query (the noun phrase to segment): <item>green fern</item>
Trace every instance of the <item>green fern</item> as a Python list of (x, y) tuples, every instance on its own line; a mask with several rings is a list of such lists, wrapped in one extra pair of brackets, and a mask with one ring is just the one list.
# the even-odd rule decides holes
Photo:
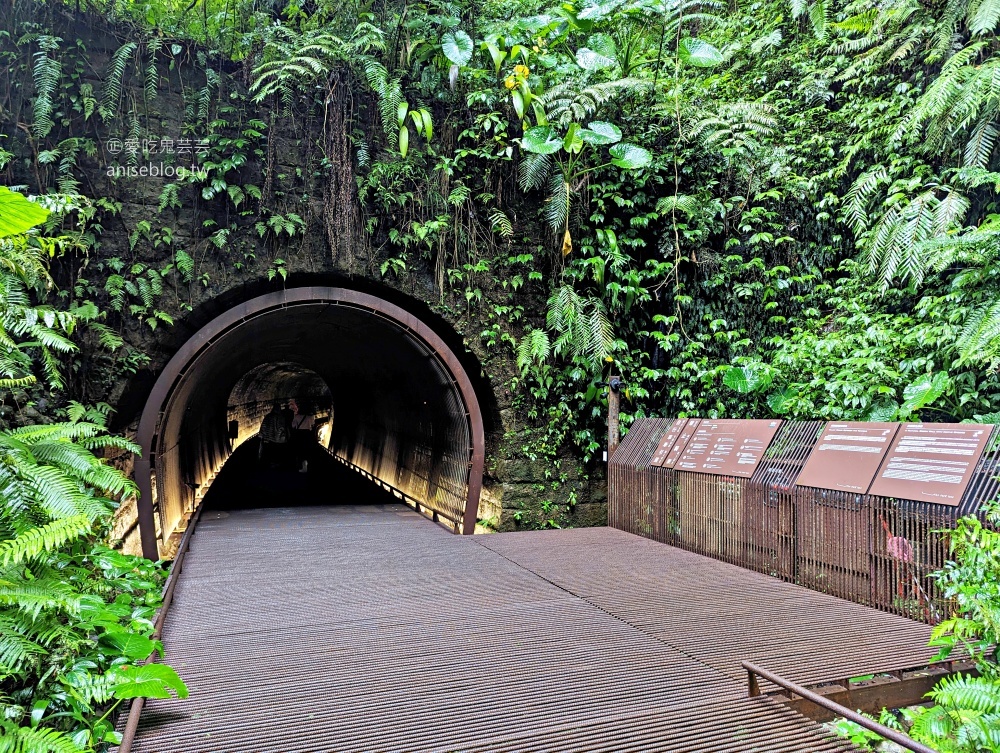
[(275, 94), (288, 106), (294, 89), (307, 86), (318, 79), (328, 76), (336, 64), (344, 61), (346, 46), (342, 39), (323, 30), (315, 30), (300, 34), (282, 25), (272, 28), (263, 52), (264, 61), (254, 69), (255, 79), (250, 90), (255, 101), (259, 102)]
[(0, 753), (87, 753), (86, 749), (76, 744), (68, 734), (54, 729), (21, 727), (8, 721), (1, 721), (0, 728), (4, 731), (0, 738)]
[(519, 187), (524, 191), (535, 189), (544, 185), (550, 174), (553, 162), (552, 155), (527, 153), (522, 155), (519, 167)]
[(573, 188), (560, 170), (553, 170), (549, 176), (548, 185), (548, 195), (545, 201), (544, 215), (551, 230), (558, 232), (565, 230), (568, 226), (574, 192)]
[(571, 285), (562, 285), (553, 292), (547, 303), (546, 325), (557, 335), (552, 344), (552, 354), (584, 362), (594, 371), (599, 371), (617, 347), (612, 326), (603, 303), (599, 299), (582, 297)]
[(514, 232), (512, 223), (506, 213), (499, 209), (494, 209), (489, 213), (490, 226), (492, 231), (505, 238), (509, 238), (513, 236)]
[(144, 83), (144, 98), (147, 106), (151, 105), (156, 98), (159, 90), (159, 75), (157, 63), (157, 56), (163, 44), (162, 37), (153, 37), (147, 42), (146, 47), (147, 56)]
[(35, 53), (35, 63), (33, 69), (33, 76), (35, 88), (34, 115), (33, 129), (39, 138), (46, 137), (55, 125), (53, 117), (58, 89), (62, 76), (62, 68), (58, 58), (58, 51), (61, 38), (45, 35), (38, 37), (39, 51)]
[(516, 364), (524, 375), (532, 365), (542, 363), (550, 357), (551, 348), (548, 334), (542, 329), (530, 329), (519, 342), (517, 347)]
[(79, 515), (52, 521), (46, 524), (23, 532), (14, 538), (0, 542), (0, 566), (5, 567), (16, 566), (45, 552), (57, 549), (89, 532), (91, 528), (91, 522), (87, 516)]
[(646, 81), (636, 78), (624, 78), (608, 82), (598, 83), (582, 87), (576, 82), (571, 81), (553, 86), (542, 97), (547, 117), (550, 122), (566, 126), (573, 122), (584, 122), (597, 113), (600, 108), (615, 97), (625, 93), (637, 93), (647, 88), (650, 84)]
[(107, 76), (104, 82), (104, 92), (99, 110), (102, 118), (106, 121), (110, 121), (118, 111), (123, 93), (125, 72), (128, 64), (137, 48), (137, 43), (129, 41), (125, 43), (113, 54)]

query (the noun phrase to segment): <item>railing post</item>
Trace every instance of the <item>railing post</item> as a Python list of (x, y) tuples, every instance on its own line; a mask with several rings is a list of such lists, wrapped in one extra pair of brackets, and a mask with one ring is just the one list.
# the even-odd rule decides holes
[(622, 383), (620, 376), (611, 376), (608, 383), (609, 387), (608, 396), (608, 460), (620, 442), (620, 422), (619, 418), (620, 404), (620, 391)]

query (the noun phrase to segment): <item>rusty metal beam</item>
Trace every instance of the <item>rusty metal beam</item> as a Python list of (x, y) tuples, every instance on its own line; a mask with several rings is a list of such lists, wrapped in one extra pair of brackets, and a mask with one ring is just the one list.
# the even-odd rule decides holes
[(914, 740), (905, 734), (874, 721), (855, 711), (839, 704), (821, 695), (750, 662), (743, 661), (742, 665), (748, 672), (760, 676), (794, 694), (833, 713), (834, 716), (846, 718), (914, 753), (938, 753), (935, 750)]

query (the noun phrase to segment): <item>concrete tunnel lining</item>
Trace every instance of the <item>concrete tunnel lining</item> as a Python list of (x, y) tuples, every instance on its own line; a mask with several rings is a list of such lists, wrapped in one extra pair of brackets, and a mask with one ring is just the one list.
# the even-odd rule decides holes
[(319, 374), (334, 392), (336, 419), (330, 445), (339, 457), (396, 487), (393, 481), (409, 486), (402, 491), (454, 523), (464, 534), (474, 531), (482, 485), (485, 450), (483, 416), (473, 384), (456, 354), (431, 327), (401, 307), (366, 293), (339, 287), (312, 286), (269, 293), (233, 307), (206, 324), (179, 349), (157, 379), (143, 409), (136, 438), (143, 452), (134, 469), (139, 492), (137, 508), (143, 555), (155, 559), (159, 553), (153, 492), (155, 483), (163, 538), (169, 535), (186, 513), (186, 488), (205, 480), (209, 471), (229, 455), (225, 409), (231, 390), (245, 374), (264, 363), (292, 361)]

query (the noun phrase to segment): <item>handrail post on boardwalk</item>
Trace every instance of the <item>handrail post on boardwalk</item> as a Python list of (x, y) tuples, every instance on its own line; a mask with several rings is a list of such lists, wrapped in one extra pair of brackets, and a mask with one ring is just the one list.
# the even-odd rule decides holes
[(619, 417), (620, 407), (620, 392), (622, 384), (622, 379), (618, 376), (610, 376), (608, 384), (608, 460), (620, 442), (620, 421)]

